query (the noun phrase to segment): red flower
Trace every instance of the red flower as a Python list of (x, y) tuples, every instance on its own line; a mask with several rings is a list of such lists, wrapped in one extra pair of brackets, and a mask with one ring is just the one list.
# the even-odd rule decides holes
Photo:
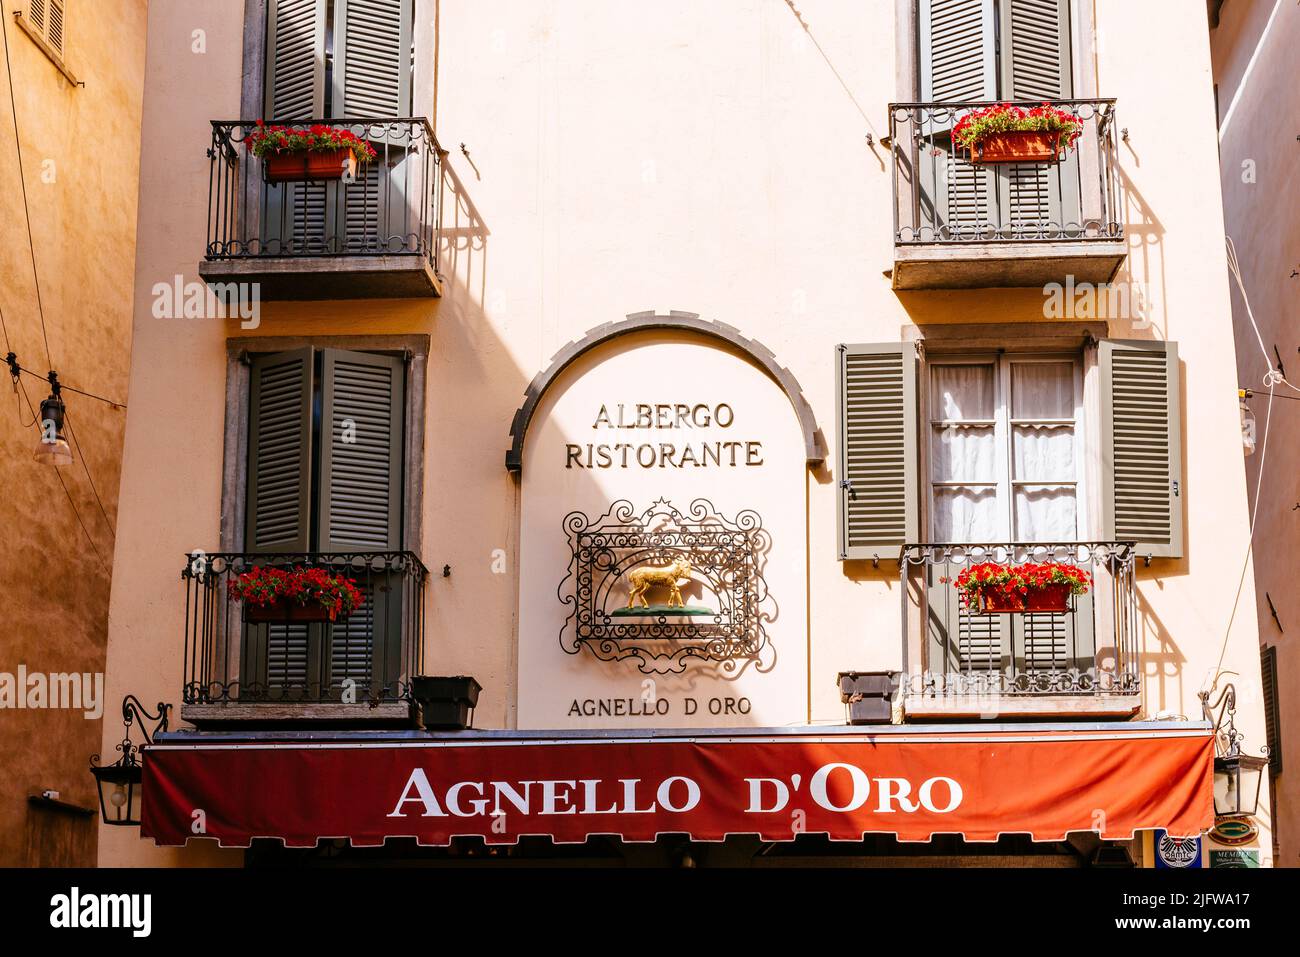
[(280, 568), (257, 566), (228, 583), (227, 592), (231, 599), (262, 607), (284, 600), (291, 601), (303, 606), (315, 604), (326, 609), (332, 622), (342, 615), (349, 614), (363, 603), (364, 597), (353, 580), (318, 567), (305, 568), (297, 566), (290, 570)]
[(1005, 565), (992, 562), (984, 562), (964, 568), (954, 582), (968, 607), (975, 607), (981, 593), (994, 593), (1027, 595), (1031, 591), (1038, 591), (1053, 585), (1067, 585), (1073, 595), (1081, 595), (1087, 592), (1093, 581), (1090, 573), (1072, 564), (1052, 562)]

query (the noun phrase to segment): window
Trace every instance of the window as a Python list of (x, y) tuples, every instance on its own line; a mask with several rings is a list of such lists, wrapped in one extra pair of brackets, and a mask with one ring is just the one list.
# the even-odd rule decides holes
[(30, 0), (28, 8), (28, 18), (32, 27), (60, 57), (64, 55), (64, 8), (65, 0)]
[[(1139, 557), (1182, 557), (1181, 400), (1176, 342), (1103, 340), (1096, 347), (1090, 412), (1085, 410), (1081, 354), (1036, 356), (1028, 354), (930, 356), (923, 372), (916, 344), (897, 342), (838, 346), (837, 355), (839, 390), (838, 443), (838, 552), (840, 559), (894, 559), (902, 546), (931, 536), (952, 541), (1067, 540), (1096, 536), (1108, 541), (1134, 542)], [(1097, 461), (1088, 475), (1082, 450), (1086, 431)], [(1087, 515), (1085, 491), (1091, 479), (1100, 514)]]
[(919, 75), (922, 101), (1008, 100), (1012, 99), (1053, 100), (1070, 98), (1073, 90), (1069, 0), (920, 0), (918, 14)]
[(369, 142), (377, 150), (377, 160), (360, 166), (354, 182), (294, 183), (268, 189), (262, 220), (266, 231), (265, 250), (277, 256), (405, 252), (412, 233), (410, 201), (423, 202), (423, 198), (408, 195), (418, 177), (420, 155), (413, 149), (410, 128), (390, 121), (412, 115), (412, 67), (413, 0), (269, 0), (263, 104), (263, 117), (281, 121), (331, 119)]
[(368, 119), (400, 118), (411, 115), (413, 0), (270, 0), (268, 7), (265, 84), (265, 117), (280, 120), (363, 118)]
[(1068, 0), (920, 0), (918, 11), (918, 79), (921, 102), (957, 104), (957, 108), (927, 114), (918, 129), (928, 146), (917, 154), (924, 205), (934, 208), (935, 226), (945, 236), (953, 234), (969, 238), (1042, 238), (1045, 233), (1058, 236), (1072, 224), (1082, 223), (1077, 150), (1068, 152), (1060, 164), (1016, 163), (992, 167), (969, 163), (953, 145), (949, 133), (964, 104), (1001, 100), (1058, 101), (1071, 99), (1074, 88)]
[(1080, 363), (1076, 357), (1002, 357), (983, 359), (937, 359), (929, 364), (930, 395), (928, 400), (931, 540), (938, 542), (1075, 542), (1084, 526), (1079, 513), (1083, 499), (1080, 493), (1082, 386)]
[(364, 692), (393, 686), (400, 666), (403, 600), (401, 576), (378, 566), (372, 555), (403, 550), (405, 361), (397, 355), (309, 347), (251, 357), (244, 552), (265, 555), (301, 555), (304, 562), (335, 563), (356, 577), (366, 600), (347, 620), (329, 625), (297, 623), (246, 625), (243, 646), (241, 694), (292, 700), (335, 700), (349, 679)]

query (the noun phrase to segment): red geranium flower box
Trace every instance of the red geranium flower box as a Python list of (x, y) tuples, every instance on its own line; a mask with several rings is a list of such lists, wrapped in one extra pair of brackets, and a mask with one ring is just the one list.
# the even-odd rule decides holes
[(295, 622), (330, 622), (345, 619), (363, 602), (363, 597), (354, 580), (321, 568), (305, 568), (299, 566), (292, 568), (255, 567), (228, 583), (228, 596), (244, 605), (244, 621), (251, 623)]
[(346, 172), (355, 175), (359, 164), (373, 160), (377, 154), (372, 145), (350, 130), (318, 124), (305, 128), (276, 125), (267, 126), (263, 121), (258, 121), (256, 128), (247, 134), (246, 146), (253, 155), (263, 161), (263, 175), (267, 182), (329, 181), (341, 179)]
[(1073, 145), (1083, 132), (1083, 123), (1077, 116), (1045, 102), (1041, 106), (1026, 108), (1009, 104), (997, 104), (965, 114), (953, 125), (952, 134), (953, 142), (968, 152), (970, 162), (980, 164), (1032, 162), (1056, 163), (1063, 151)]
[(350, 149), (336, 149), (334, 150), (299, 153), (270, 154), (265, 161), (265, 178), (267, 182), (331, 181), (341, 179), (345, 171), (355, 175), (358, 162), (356, 154)]
[(1092, 582), (1091, 575), (1075, 565), (1053, 562), (1005, 565), (986, 561), (964, 569), (954, 583), (962, 596), (967, 608), (979, 614), (1030, 613), (1064, 613), (1070, 610), (1070, 596), (1086, 594)]

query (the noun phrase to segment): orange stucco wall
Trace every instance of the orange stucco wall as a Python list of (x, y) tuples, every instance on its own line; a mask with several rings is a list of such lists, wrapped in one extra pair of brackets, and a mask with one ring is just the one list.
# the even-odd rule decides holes
[[(12, 349), (22, 364), (43, 376), (51, 364), (66, 384), (126, 403), (127, 398), (138, 177), (138, 143), (143, 86), (146, 0), (69, 0), (66, 6), (65, 65), (85, 85), (75, 87), (14, 20), (11, 13), (27, 4), (6, 3), (4, 18), (49, 355), (43, 339), (20, 183), (8, 76), (0, 76), (0, 301)], [(0, 672), (103, 674), (110, 578), (125, 411), (70, 393), (64, 394), (76, 444), (74, 464), (59, 471), (86, 527), (83, 531), (52, 468), (32, 461), (37, 434), (23, 396), (10, 393), (7, 376), (0, 439), (0, 602), (6, 613), (0, 646)], [(88, 808), (97, 804), (87, 759), (101, 747), (100, 720), (79, 709), (0, 710), (0, 865), (94, 863), (94, 821), (63, 812), (29, 807), (27, 796), (49, 789), (60, 792), (61, 800)], [(38, 379), (23, 377), (30, 401), (37, 407), (48, 391)], [(111, 726), (120, 731), (116, 706), (99, 701)]]

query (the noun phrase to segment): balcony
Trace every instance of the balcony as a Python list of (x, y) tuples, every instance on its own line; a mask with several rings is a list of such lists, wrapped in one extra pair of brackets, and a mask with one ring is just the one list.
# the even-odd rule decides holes
[[(283, 554), (195, 553), (181, 573), (186, 586), (184, 651), (185, 675), (180, 717), (200, 727), (249, 725), (267, 722), (407, 726), (412, 724), (410, 678), (418, 672), (423, 650), (423, 588), (428, 571), (412, 552), (361, 552), (345, 554)], [(248, 623), (242, 605), (229, 595), (228, 585), (253, 567), (321, 568), (353, 578), (365, 601), (343, 621), (315, 623), (291, 622)]]
[[(1132, 543), (1106, 542), (1032, 544), (909, 544), (901, 551), (900, 566), (905, 604), (904, 712), (908, 719), (1024, 717), (1078, 717), (1129, 718), (1140, 708), (1141, 674), (1138, 655), (1134, 549)], [(1065, 613), (981, 614), (965, 607), (953, 582), (963, 569), (985, 561), (1008, 565), (1048, 561), (1074, 565), (1091, 574), (1093, 584), (1087, 595), (1073, 596)]]
[(286, 121), (283, 125), (296, 129), (322, 123), (349, 130), (375, 147), (376, 159), (359, 167), (353, 181), (271, 183), (264, 180), (264, 163), (249, 152), (244, 143), (255, 121), (213, 121), (210, 147), (207, 245), (198, 273), (208, 284), (259, 283), (261, 300), (299, 300), (436, 297), (442, 295), (437, 259), (440, 234), (440, 191), (442, 152), (429, 123), (423, 118)]
[[(1073, 277), (1077, 284), (1110, 282), (1127, 256), (1115, 143), (1116, 115), (1114, 99), (1057, 101), (1052, 104), (1082, 122), (1084, 132), (1058, 162), (1020, 162), (991, 165), (973, 164), (951, 136), (952, 127), (966, 114), (993, 104), (986, 102), (903, 103), (890, 105), (890, 145), (893, 162), (895, 251), (891, 282), (895, 290), (1018, 287), (1036, 287)], [(1039, 103), (1016, 101), (1014, 105), (1033, 107)]]

